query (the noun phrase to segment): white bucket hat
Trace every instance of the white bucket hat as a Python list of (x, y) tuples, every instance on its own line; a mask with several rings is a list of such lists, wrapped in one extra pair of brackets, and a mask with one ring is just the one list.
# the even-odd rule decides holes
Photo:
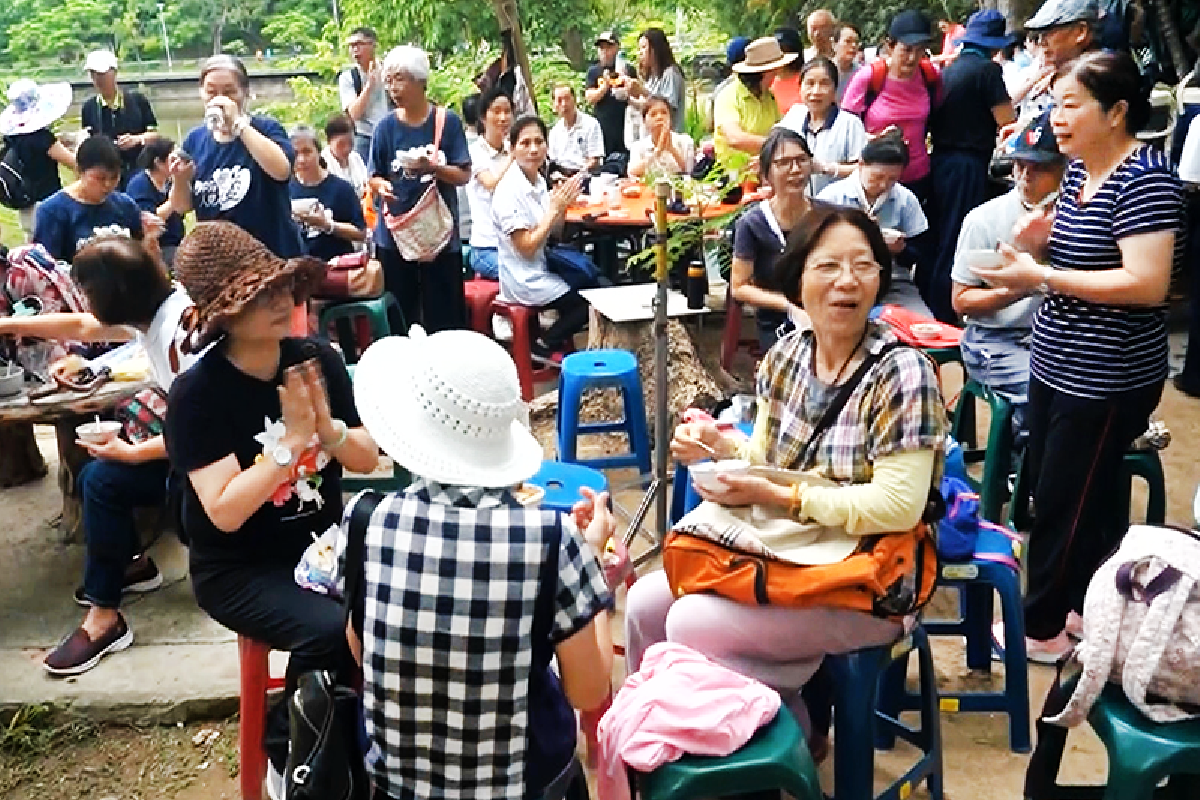
[(528, 413), (521, 396), (516, 368), (509, 354), (493, 340), (472, 330), (450, 330), (427, 335), (419, 325), (412, 326), (408, 337), (387, 337), (372, 344), (363, 354), (354, 373), (354, 399), (363, 424), (384, 452), (414, 475), (445, 484), (490, 487), (514, 486), (535, 475), (543, 460), (543, 449), (527, 428)]
[(46, 127), (66, 113), (72, 101), (72, 89), (68, 82), (40, 85), (30, 79), (20, 79), (8, 86), (7, 95), (10, 105), (0, 112), (0, 135), (13, 135), (33, 132)]

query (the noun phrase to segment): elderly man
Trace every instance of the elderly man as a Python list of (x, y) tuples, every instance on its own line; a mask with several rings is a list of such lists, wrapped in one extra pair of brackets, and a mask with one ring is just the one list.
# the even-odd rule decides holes
[(595, 41), (599, 62), (587, 69), (585, 98), (592, 107), (602, 132), (606, 157), (615, 153), (628, 154), (625, 138), (625, 119), (628, 102), (628, 79), (632, 74), (628, 65), (620, 55), (619, 41), (613, 31), (604, 31)]
[(952, 272), (952, 301), (955, 311), (963, 316), (966, 324), (961, 343), (964, 365), (970, 377), (994, 390), (1014, 405), (1015, 421), (1020, 429), (1029, 381), (1031, 332), (1033, 318), (1042, 299), (1040, 294), (1022, 295), (1007, 289), (990, 287), (971, 270), (976, 258), (990, 258), (1000, 243), (1012, 244), (1014, 227), (1019, 219), (1032, 210), (1054, 202), (1067, 160), (1059, 151), (1047, 112), (1023, 129), (1005, 149), (1004, 155), (1012, 161), (1015, 184), (1012, 190), (975, 208), (964, 219), (957, 243)]
[(122, 166), (118, 190), (124, 191), (129, 176), (133, 170), (145, 144), (159, 136), (155, 131), (157, 120), (147, 98), (137, 90), (119, 88), (117, 81), (118, 60), (110, 50), (97, 50), (89, 53), (84, 67), (98, 93), (84, 102), (81, 111), (81, 123), (91, 136), (105, 136), (114, 141), (121, 152)]
[(355, 150), (366, 163), (370, 163), (371, 143), (375, 128), (390, 111), (390, 103), (381, 77), (380, 66), (376, 59), (377, 38), (374, 30), (368, 27), (359, 27), (350, 32), (347, 43), (354, 64), (340, 73), (338, 79), (339, 100), (342, 108), (355, 122)]
[(564, 175), (571, 175), (582, 170), (592, 170), (603, 162), (605, 154), (604, 138), (599, 122), (592, 116), (578, 109), (574, 88), (568, 84), (560, 83), (553, 88), (553, 108), (559, 119), (549, 131), (548, 153), (552, 174), (556, 171)]
[(837, 22), (831, 11), (824, 9), (819, 9), (812, 12), (806, 19), (806, 30), (811, 46), (804, 50), (803, 57), (806, 62), (819, 55), (833, 60), (834, 54), (834, 45)]

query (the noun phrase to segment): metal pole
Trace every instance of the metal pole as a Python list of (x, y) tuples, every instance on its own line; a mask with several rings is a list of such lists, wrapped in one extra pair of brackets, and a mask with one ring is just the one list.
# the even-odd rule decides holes
[(660, 546), (665, 537), (667, 527), (669, 450), (668, 365), (669, 356), (667, 303), (668, 297), (669, 260), (667, 253), (668, 230), (666, 209), (672, 188), (669, 180), (659, 179), (655, 184), (655, 248), (657, 285), (654, 323), (655, 353), (655, 447), (656, 535)]
[(159, 13), (161, 30), (169, 71), (173, 71), (173, 66), (164, 12), (165, 7), (163, 3), (158, 3), (157, 6)]
[(333, 18), (334, 18), (335, 26), (340, 32), (340, 16), (339, 9), (338, 0), (332, 0)]

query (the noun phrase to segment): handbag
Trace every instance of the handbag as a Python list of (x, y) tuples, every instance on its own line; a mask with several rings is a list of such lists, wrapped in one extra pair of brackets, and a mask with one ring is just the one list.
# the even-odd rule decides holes
[(600, 272), (593, 260), (583, 252), (564, 245), (556, 245), (545, 248), (547, 270), (562, 278), (574, 290), (593, 288), (599, 286)]
[[(299, 676), (296, 689), (289, 703), (289, 748), (285, 778), (285, 796), (291, 800), (368, 800), (371, 790), (360, 745), (361, 707), (359, 694), (348, 687), (336, 685), (331, 675), (325, 670), (313, 670)], [(358, 498), (350, 514), (345, 562), (344, 608), (349, 617), (363, 580), (366, 529), (372, 513), (383, 497), (377, 493), (366, 491)]]
[[(450, 242), (455, 230), (454, 216), (438, 190), (438, 182), (435, 178), (429, 182), (429, 186), (412, 208), (398, 216), (392, 215), (386, 203), (383, 204), (384, 221), (401, 255), (405, 260), (419, 262), (431, 262)], [(435, 130), (433, 144), (435, 156), (439, 148), (446, 113), (444, 107), (436, 107), (435, 112)]]
[[(763, 547), (729, 546), (728, 531), (689, 528), (686, 516), (668, 536), (663, 549), (663, 566), (674, 596), (710, 592), (748, 605), (772, 605), (784, 607), (831, 607), (862, 611), (882, 617), (901, 617), (919, 610), (931, 599), (938, 573), (938, 556), (932, 526), (944, 513), (944, 501), (933, 487), (922, 519), (910, 530), (861, 537), (853, 553), (837, 562), (818, 564), (800, 564), (784, 560)], [(868, 357), (840, 389), (815, 426), (799, 462), (804, 462), (870, 368), (888, 351), (903, 344), (895, 341)]]
[(384, 287), (384, 276), (381, 263), (371, 258), (367, 251), (359, 251), (338, 256), (329, 260), (325, 275), (314, 293), (316, 298), (375, 298), (382, 294)]
[(158, 387), (149, 387), (136, 393), (133, 397), (123, 401), (117, 405), (114, 416), (121, 424), (125, 438), (132, 444), (137, 444), (162, 435), (167, 408), (166, 394)]

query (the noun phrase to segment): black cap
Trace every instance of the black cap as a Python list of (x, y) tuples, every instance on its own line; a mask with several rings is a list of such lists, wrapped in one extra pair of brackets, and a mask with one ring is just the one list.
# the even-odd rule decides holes
[(1050, 111), (1047, 111), (1033, 120), (1021, 131), (1010, 139), (1003, 149), (1003, 155), (1009, 159), (1042, 163), (1060, 163), (1066, 161), (1066, 157), (1060, 152), (1050, 121)]
[(892, 18), (888, 32), (889, 38), (905, 45), (911, 46), (931, 42), (933, 38), (931, 20), (923, 13), (916, 10), (906, 10), (897, 14)]

